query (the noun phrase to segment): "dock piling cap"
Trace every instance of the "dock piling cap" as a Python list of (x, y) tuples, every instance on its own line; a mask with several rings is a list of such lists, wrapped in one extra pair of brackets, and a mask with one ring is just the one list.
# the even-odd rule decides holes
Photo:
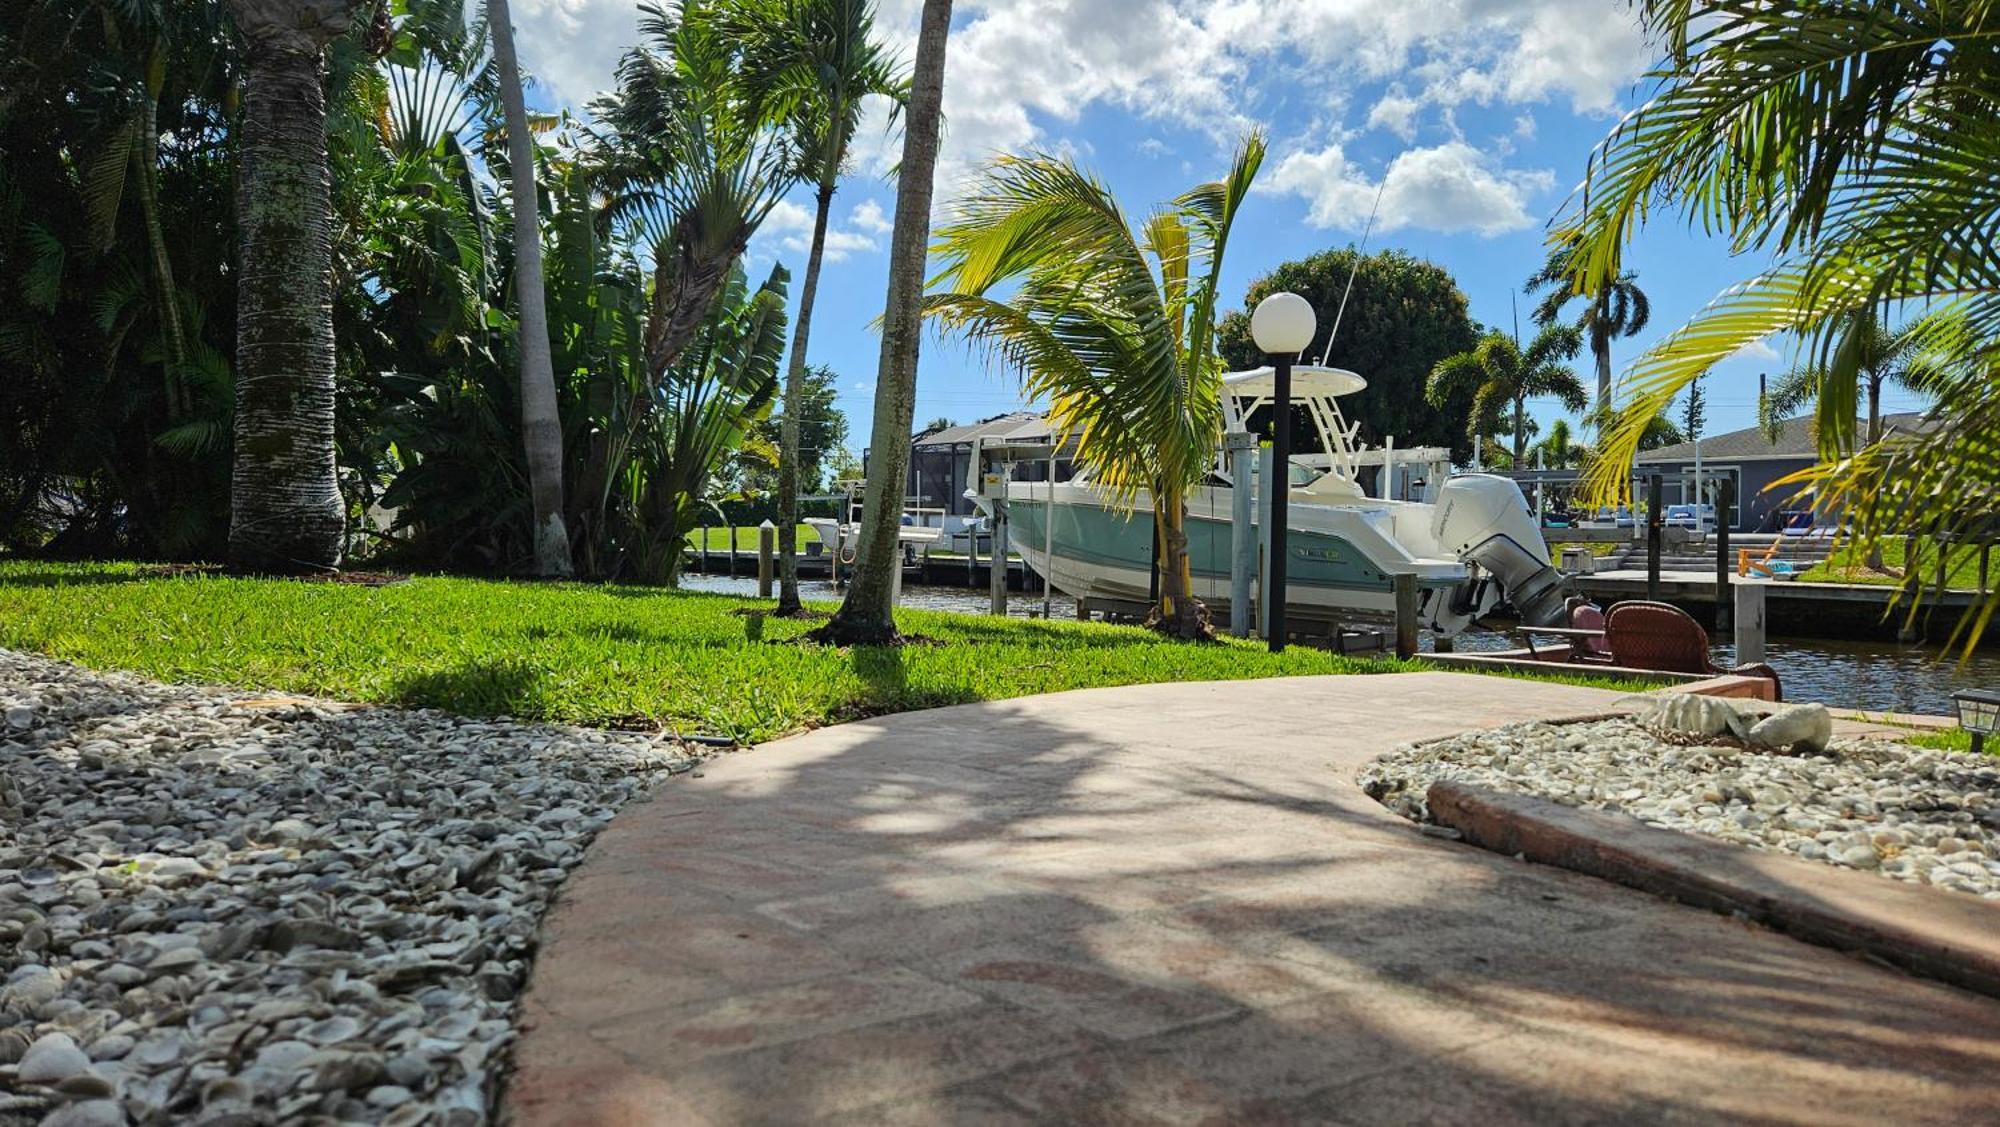
[[(1294, 398), (1329, 398), (1357, 393), (1368, 387), (1365, 378), (1351, 370), (1308, 364), (1293, 365), (1291, 392)], [(1275, 369), (1268, 365), (1253, 369), (1225, 374), (1223, 380), (1226, 394), (1237, 397), (1268, 398), (1275, 394)]]

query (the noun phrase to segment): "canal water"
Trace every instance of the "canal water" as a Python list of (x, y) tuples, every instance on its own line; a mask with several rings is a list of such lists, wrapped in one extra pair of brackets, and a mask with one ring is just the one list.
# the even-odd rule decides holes
[[(1839, 707), (1949, 715), (1955, 711), (1949, 695), (1956, 689), (1971, 687), (2000, 688), (2000, 652), (1985, 649), (1963, 664), (1937, 647), (1772, 636), (1767, 641), (1766, 661), (1780, 672), (1788, 699), (1822, 702)], [(903, 604), (915, 608), (977, 614), (987, 613), (989, 595), (982, 589), (912, 585), (903, 589)], [(684, 589), (750, 596), (755, 594), (754, 578), (687, 573), (682, 580)], [(1509, 634), (1476, 631), (1460, 636), (1458, 649), (1467, 652), (1507, 649), (1518, 644)], [(1017, 618), (1041, 615), (1042, 595), (1016, 592), (1009, 596), (1009, 613)], [(837, 601), (840, 597), (828, 580), (805, 580), (801, 592), (809, 600)], [(1075, 601), (1057, 592), (1051, 599), (1052, 618), (1074, 619)], [(1716, 646), (1715, 661), (1722, 666), (1733, 664), (1733, 645)]]

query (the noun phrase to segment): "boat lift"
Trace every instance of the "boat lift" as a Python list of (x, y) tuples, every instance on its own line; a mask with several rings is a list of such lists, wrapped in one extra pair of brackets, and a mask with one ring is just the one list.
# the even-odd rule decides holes
[[(1054, 496), (1055, 474), (1058, 447), (1052, 443), (1026, 443), (991, 440), (978, 436), (972, 441), (971, 464), (975, 472), (976, 495), (988, 499), (991, 509), (989, 582), (990, 613), (1003, 616), (1007, 614), (1008, 543), (1009, 523), (1005, 499), (1013, 465), (1044, 462), (1050, 494), (1044, 528), (1046, 557), (1053, 559)], [(1052, 585), (1044, 578), (1042, 618), (1050, 618), (1052, 606)]]

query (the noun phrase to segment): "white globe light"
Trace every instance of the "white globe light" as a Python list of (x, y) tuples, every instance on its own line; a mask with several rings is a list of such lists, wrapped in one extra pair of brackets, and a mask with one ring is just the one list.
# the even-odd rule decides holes
[(1310, 303), (1299, 295), (1287, 291), (1269, 295), (1259, 303), (1252, 315), (1252, 335), (1259, 349), (1268, 354), (1298, 354), (1309, 346), (1316, 331), (1316, 318)]

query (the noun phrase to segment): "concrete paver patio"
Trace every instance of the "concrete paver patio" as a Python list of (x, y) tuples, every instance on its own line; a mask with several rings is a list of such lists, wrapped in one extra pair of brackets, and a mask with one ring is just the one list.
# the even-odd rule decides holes
[(1351, 784), (1360, 765), (1398, 742), (1513, 721), (1605, 711), (1617, 694), (1549, 684), (1437, 673), (1126, 687), (957, 707), (829, 728), (727, 758), (626, 812), (600, 837), (549, 923), (527, 997), (509, 1104), (516, 1123), (1381, 1122), (1467, 1123), (1745, 1120), (1766, 1123), (1978, 1122), (2000, 1115), (2000, 1004), (1635, 892), (1422, 835)]

